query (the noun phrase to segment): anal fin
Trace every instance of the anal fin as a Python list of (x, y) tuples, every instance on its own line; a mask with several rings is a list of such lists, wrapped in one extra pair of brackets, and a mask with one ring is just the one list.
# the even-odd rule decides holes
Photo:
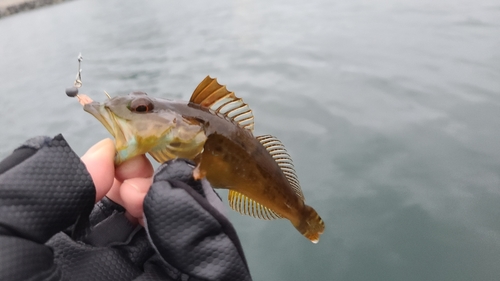
[(260, 204), (254, 200), (238, 192), (233, 190), (229, 190), (228, 199), (230, 207), (234, 210), (242, 214), (251, 216), (257, 218), (266, 220), (270, 220), (279, 218), (283, 217), (272, 210)]

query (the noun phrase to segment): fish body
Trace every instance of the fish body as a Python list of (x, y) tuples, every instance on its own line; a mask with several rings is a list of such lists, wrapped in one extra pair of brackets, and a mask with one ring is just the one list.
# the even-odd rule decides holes
[(148, 153), (160, 163), (177, 158), (186, 158), (194, 161), (196, 165), (193, 175), (197, 180), (206, 177), (213, 187), (229, 189), (228, 197), (230, 206), (241, 213), (263, 219), (286, 218), (305, 236), (316, 244), (324, 230), (324, 223), (314, 209), (306, 204), (290, 157), (279, 140), (269, 135), (253, 137), (253, 114), (246, 104), (214, 79), (206, 77), (195, 90), (189, 102), (182, 102), (148, 97), (145, 93), (135, 92), (125, 97), (115, 97), (103, 103), (92, 102), (84, 104), (84, 109), (96, 117), (115, 138), (117, 153), (115, 160), (117, 164), (138, 155)]

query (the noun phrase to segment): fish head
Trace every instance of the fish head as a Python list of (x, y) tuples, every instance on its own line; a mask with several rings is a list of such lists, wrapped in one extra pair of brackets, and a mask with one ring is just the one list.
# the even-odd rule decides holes
[(102, 103), (91, 101), (84, 103), (84, 110), (98, 119), (115, 139), (117, 153), (115, 157), (115, 164), (119, 164), (138, 155), (149, 153), (158, 161), (162, 162), (179, 157), (192, 159), (202, 151), (206, 138), (202, 124), (197, 120), (186, 118), (179, 113), (164, 104), (168, 101), (152, 98), (143, 92), (133, 92), (126, 96), (113, 97)]

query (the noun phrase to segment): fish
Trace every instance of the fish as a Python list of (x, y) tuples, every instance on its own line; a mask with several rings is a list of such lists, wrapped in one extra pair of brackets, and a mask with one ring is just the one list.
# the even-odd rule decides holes
[(117, 165), (133, 157), (147, 153), (160, 163), (173, 159), (182, 158), (192, 160), (196, 165), (193, 171), (193, 178), (198, 179), (206, 178), (214, 188), (227, 189), (229, 206), (239, 213), (266, 220), (282, 218), (288, 219), (299, 232), (313, 243), (317, 243), (325, 228), (325, 224), (317, 212), (306, 203), (291, 157), (280, 140), (271, 135), (253, 136), (254, 116), (249, 106), (215, 79), (207, 76), (196, 88), (188, 102), (154, 98), (143, 92), (133, 92), (126, 96), (118, 96), (110, 98), (101, 104), (84, 95), (77, 95), (84, 110), (98, 119), (114, 138), (116, 149), (115, 164)]

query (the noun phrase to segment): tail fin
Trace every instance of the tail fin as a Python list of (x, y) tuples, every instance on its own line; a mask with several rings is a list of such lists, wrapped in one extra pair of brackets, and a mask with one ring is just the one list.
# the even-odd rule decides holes
[(304, 205), (304, 209), (302, 213), (302, 219), (296, 223), (292, 222), (298, 231), (312, 242), (318, 244), (320, 235), (324, 232), (325, 226), (323, 221), (315, 210), (311, 207), (307, 205)]

